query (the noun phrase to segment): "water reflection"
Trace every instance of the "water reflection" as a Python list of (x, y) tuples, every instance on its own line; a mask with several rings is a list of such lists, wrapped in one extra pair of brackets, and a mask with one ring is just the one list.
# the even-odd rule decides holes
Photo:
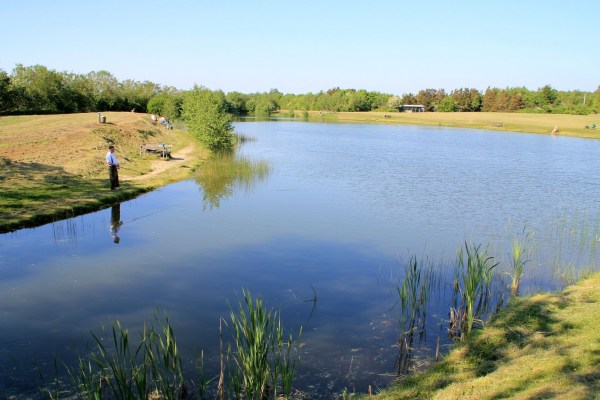
[(252, 161), (246, 158), (234, 155), (220, 155), (209, 158), (203, 165), (195, 177), (196, 182), (201, 185), (203, 192), (203, 210), (219, 207), (222, 200), (232, 195), (237, 188), (249, 191), (253, 188), (256, 183), (266, 180), (269, 174), (270, 170), (269, 164), (265, 161), (261, 160), (257, 161)]
[(121, 204), (119, 202), (111, 208), (110, 232), (112, 239), (115, 244), (119, 244), (120, 242), (119, 230), (123, 223), (121, 220), (121, 213), (120, 208)]

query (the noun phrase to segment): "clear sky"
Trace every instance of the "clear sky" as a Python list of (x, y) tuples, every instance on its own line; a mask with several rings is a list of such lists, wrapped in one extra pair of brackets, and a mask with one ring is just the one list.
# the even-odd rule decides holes
[(488, 87), (525, 87), (534, 90), (548, 84), (556, 89), (594, 91), (600, 84), (600, 1), (596, 0), (412, 1), (397, 0), (293, 1), (173, 0), (168, 1), (112, 0), (97, 1), (79, 0), (3, 0), (1, 5), (0, 40), (0, 68), (10, 73), (17, 63), (27, 66), (39, 64), (55, 70), (86, 74), (92, 71), (107, 70), (119, 80), (130, 79), (189, 89), (195, 84), (225, 91), (262, 92), (275, 88), (284, 93), (314, 93), (334, 87), (361, 89), (399, 95), (428, 88), (451, 90), (466, 87), (484, 90)]

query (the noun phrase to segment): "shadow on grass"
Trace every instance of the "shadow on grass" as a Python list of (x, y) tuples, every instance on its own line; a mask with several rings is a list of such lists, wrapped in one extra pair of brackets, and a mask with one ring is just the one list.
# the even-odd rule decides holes
[(477, 376), (484, 376), (495, 371), (504, 362), (508, 349), (515, 346), (521, 349), (528, 347), (534, 348), (539, 347), (545, 348), (551, 344), (539, 340), (539, 335), (550, 336), (562, 333), (571, 328), (562, 326), (554, 314), (556, 308), (563, 308), (566, 300), (561, 296), (557, 300), (555, 296), (552, 302), (548, 299), (514, 299), (510, 305), (493, 320), (494, 327), (502, 331), (501, 335), (497, 335), (497, 340), (482, 339), (476, 336), (466, 344), (467, 349), (466, 353), (473, 363)]
[(120, 191), (110, 191), (108, 178), (84, 178), (67, 172), (61, 167), (35, 163), (13, 162), (4, 158), (0, 158), (2, 169), (0, 173), (0, 188), (2, 195), (0, 199), (0, 233), (6, 232), (22, 228), (38, 226), (50, 222), (79, 215), (107, 207), (117, 202), (129, 199), (148, 190), (124, 183)]

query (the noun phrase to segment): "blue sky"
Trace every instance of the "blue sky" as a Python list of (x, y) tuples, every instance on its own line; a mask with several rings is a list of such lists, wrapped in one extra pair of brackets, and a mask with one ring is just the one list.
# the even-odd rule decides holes
[(157, 1), (120, 0), (90, 1), (4, 0), (2, 6), (0, 69), (10, 72), (18, 62), (26, 66), (41, 64), (53, 70), (80, 73), (107, 70), (120, 80), (130, 79), (189, 89), (195, 84), (225, 91), (261, 92), (276, 88), (284, 93), (313, 93), (334, 87), (363, 89), (399, 95), (428, 88), (451, 90), (464, 87), (484, 90), (489, 86), (501, 88), (523, 86), (533, 90), (548, 84), (557, 89), (594, 91), (600, 84), (600, 2), (591, 0), (419, 1), (285, 1), (263, 1), (189, 0)]

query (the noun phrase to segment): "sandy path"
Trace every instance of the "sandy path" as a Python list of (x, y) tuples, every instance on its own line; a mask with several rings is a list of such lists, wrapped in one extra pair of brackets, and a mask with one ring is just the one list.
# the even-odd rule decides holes
[(144, 180), (151, 177), (170, 169), (177, 167), (183, 163), (186, 159), (185, 157), (193, 151), (193, 147), (187, 147), (177, 152), (172, 153), (172, 158), (168, 161), (160, 159), (152, 162), (151, 167), (151, 171), (145, 174), (133, 177), (124, 178), (123, 180), (127, 181), (131, 181)]

